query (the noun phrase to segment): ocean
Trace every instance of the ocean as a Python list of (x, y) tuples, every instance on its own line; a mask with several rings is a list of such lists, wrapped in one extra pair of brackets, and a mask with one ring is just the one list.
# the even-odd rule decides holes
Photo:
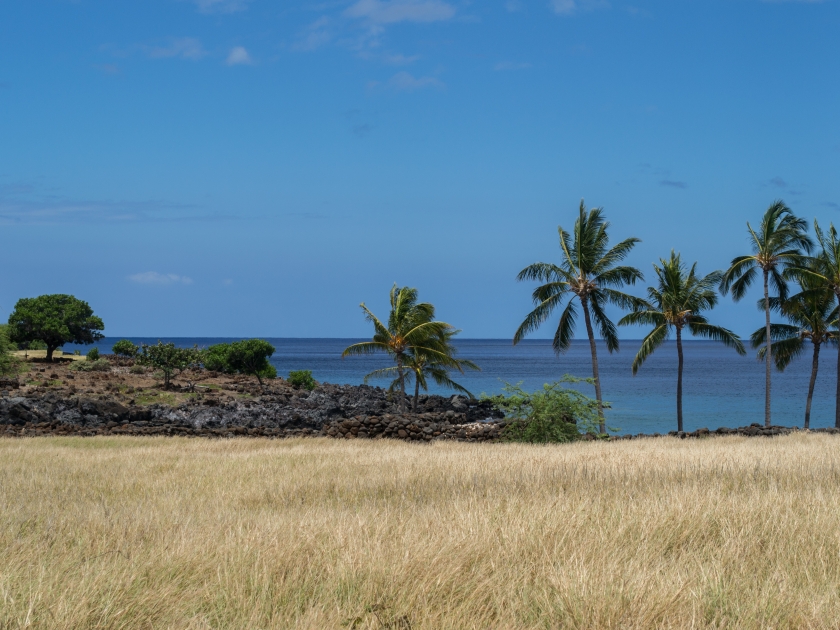
[[(684, 417), (686, 430), (741, 426), (764, 421), (764, 364), (758, 361), (753, 351), (743, 357), (718, 343), (705, 341), (686, 341), (684, 345)], [(604, 399), (612, 405), (607, 412), (607, 425), (620, 429), (618, 433), (665, 433), (676, 428), (676, 393), (677, 359), (675, 342), (667, 342), (650, 357), (634, 377), (631, 372), (632, 361), (640, 344), (639, 340), (624, 340), (618, 353), (609, 354), (603, 344), (597, 344)], [(471, 359), (481, 367), (481, 371), (454, 375), (454, 379), (476, 395), (500, 393), (505, 382), (520, 383), (527, 390), (535, 390), (568, 374), (580, 377), (592, 377), (588, 341), (578, 339), (566, 353), (556, 357), (548, 340), (527, 340), (514, 347), (510, 340), (462, 339), (458, 341), (459, 358)], [(341, 351), (357, 339), (317, 339), (267, 338), (278, 349), (271, 360), (280, 375), (285, 376), (292, 370), (309, 369), (317, 381), (341, 384), (361, 384), (367, 372), (391, 365), (386, 355), (341, 358)], [(773, 371), (773, 424), (802, 426), (811, 366), (811, 347), (809, 343), (806, 352), (783, 372)], [(812, 428), (834, 426), (837, 350), (823, 347), (811, 415)], [(160, 338), (165, 342), (174, 342), (180, 346), (205, 346), (237, 340), (233, 338)], [(104, 339), (96, 344), (100, 351), (107, 354), (118, 337)], [(594, 398), (594, 386), (580, 383), (577, 388)], [(129, 338), (135, 343), (156, 343), (159, 338)], [(70, 352), (77, 348), (84, 353), (92, 347), (67, 345), (63, 351)], [(379, 380), (370, 384), (387, 387), (388, 381)], [(429, 392), (447, 395), (447, 391), (432, 388)]]

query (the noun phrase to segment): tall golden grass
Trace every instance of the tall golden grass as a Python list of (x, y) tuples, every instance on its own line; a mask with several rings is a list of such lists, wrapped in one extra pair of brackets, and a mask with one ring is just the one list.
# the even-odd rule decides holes
[(666, 439), (544, 447), (519, 445), (411, 444), (381, 441), (291, 440), (287, 441), (106, 438), (0, 440), (0, 628), (479, 628), (837, 628), (840, 624), (840, 439), (825, 435), (799, 434), (775, 439), (720, 438), (701, 441)]

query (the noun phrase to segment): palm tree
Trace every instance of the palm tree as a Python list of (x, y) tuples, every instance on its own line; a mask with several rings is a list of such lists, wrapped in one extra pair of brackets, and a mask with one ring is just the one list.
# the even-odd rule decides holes
[[(834, 306), (834, 294), (824, 288), (810, 288), (805, 285), (802, 292), (783, 302), (777, 298), (771, 298), (771, 308), (778, 310), (793, 324), (771, 324), (770, 330), (773, 347), (773, 358), (778, 370), (783, 371), (790, 362), (804, 352), (806, 339), (811, 341), (813, 347), (812, 366), (805, 412), (804, 429), (810, 428), (810, 416), (813, 394), (818, 371), (820, 349), (823, 344), (837, 345), (838, 335), (838, 308)], [(766, 357), (766, 328), (760, 328), (751, 335), (751, 346), (759, 349), (759, 358)]]
[(742, 299), (761, 269), (763, 277), (765, 324), (768, 352), (765, 358), (765, 426), (771, 426), (771, 378), (770, 357), (772, 353), (772, 341), (770, 317), (770, 284), (776, 290), (780, 299), (784, 301), (787, 297), (787, 287), (783, 274), (784, 268), (800, 266), (804, 261), (803, 250), (810, 253), (813, 243), (806, 233), (807, 225), (803, 219), (797, 218), (781, 200), (776, 200), (765, 212), (757, 233), (747, 222), (753, 254), (733, 258), (730, 268), (721, 277), (720, 290), (724, 295), (731, 290), (734, 301)]
[(634, 376), (645, 361), (670, 335), (672, 328), (675, 333), (678, 358), (677, 403), (677, 415), (678, 431), (683, 432), (682, 388), (684, 359), (682, 338), (683, 330), (687, 327), (692, 335), (718, 341), (742, 354), (746, 352), (740, 339), (730, 330), (710, 324), (700, 312), (711, 309), (718, 303), (715, 289), (721, 281), (722, 274), (719, 270), (700, 278), (696, 273), (696, 262), (688, 271), (682, 263), (680, 255), (672, 251), (669, 260), (661, 259), (661, 266), (653, 265), (658, 279), (658, 287), (648, 287), (648, 301), (645, 306), (634, 311), (621, 319), (618, 325), (653, 325), (653, 329), (644, 339), (632, 365)]
[[(835, 296), (840, 307), (840, 240), (834, 226), (831, 222), (827, 234), (820, 229), (818, 222), (814, 220), (815, 231), (820, 250), (814, 258), (792, 267), (788, 271), (789, 275), (805, 282), (808, 286), (823, 287)], [(840, 429), (840, 347), (839, 345), (837, 362), (838, 372), (836, 390), (835, 426)]]
[(405, 387), (406, 361), (412, 352), (422, 353), (444, 362), (448, 360), (445, 350), (446, 340), (446, 332), (454, 327), (444, 322), (434, 321), (434, 306), (429, 303), (418, 303), (418, 291), (414, 288), (398, 287), (395, 283), (390, 292), (390, 311), (387, 326), (380, 321), (362, 302), (361, 306), (367, 320), (374, 324), (374, 335), (371, 341), (354, 344), (344, 350), (342, 356), (369, 354), (377, 352), (386, 352), (394, 358), (401, 393), (400, 408), (402, 412), (406, 412), (406, 392)]
[[(443, 360), (440, 355), (430, 355), (419, 349), (412, 349), (406, 358), (405, 365), (407, 370), (406, 378), (413, 378), (415, 389), (412, 404), (412, 411), (416, 411), (419, 399), (419, 391), (422, 386), (423, 391), (428, 391), (428, 376), (432, 379), (437, 385), (463, 393), (474, 399), (473, 394), (449, 377), (450, 370), (456, 370), (463, 374), (465, 369), (481, 371), (474, 362), (456, 357), (457, 349), (451, 344), (451, 339), (461, 331), (450, 328), (444, 332), (445, 344), (440, 350), (448, 356)], [(373, 378), (390, 377), (397, 375), (397, 370), (394, 366), (372, 372), (364, 377), (366, 382)], [(389, 389), (393, 391), (400, 385), (398, 375), (392, 382)]]
[(602, 208), (594, 208), (587, 213), (582, 199), (577, 220), (571, 234), (558, 227), (559, 239), (563, 259), (560, 265), (548, 263), (535, 263), (522, 270), (517, 277), (518, 281), (533, 280), (545, 282), (531, 294), (536, 307), (528, 315), (515, 333), (513, 341), (514, 346), (529, 333), (535, 331), (567, 297), (571, 297), (563, 310), (553, 341), (555, 353), (560, 354), (570, 347), (578, 314), (575, 297), (580, 304), (589, 340), (601, 433), (605, 433), (603, 405), (594, 332), (592, 322), (593, 318), (609, 352), (617, 351), (619, 344), (615, 326), (605, 314), (605, 306), (609, 303), (625, 308), (633, 308), (639, 305), (639, 299), (616, 290), (615, 288), (644, 279), (642, 273), (633, 267), (616, 265), (627, 256), (639, 239), (628, 238), (609, 249), (608, 223), (604, 218)]

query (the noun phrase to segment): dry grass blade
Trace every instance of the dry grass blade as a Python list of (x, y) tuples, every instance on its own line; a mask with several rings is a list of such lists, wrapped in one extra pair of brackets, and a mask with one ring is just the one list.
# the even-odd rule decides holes
[(800, 434), (771, 440), (727, 438), (691, 442), (666, 439), (546, 447), (439, 443), (427, 447), (389, 441), (245, 440), (214, 441), (123, 438), (59, 438), (0, 440), (0, 628), (460, 628), (837, 628), (840, 622), (840, 443), (833, 436)]

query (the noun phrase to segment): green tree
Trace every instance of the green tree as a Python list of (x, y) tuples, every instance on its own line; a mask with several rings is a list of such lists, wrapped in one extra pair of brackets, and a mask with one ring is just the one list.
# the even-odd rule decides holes
[[(473, 394), (452, 379), (450, 375), (450, 370), (456, 370), (463, 374), (465, 369), (480, 371), (480, 369), (473, 361), (456, 358), (457, 350), (451, 339), (461, 331), (453, 329), (448, 329), (443, 333), (444, 341), (440, 348), (441, 353), (446, 355), (445, 360), (438, 354), (431, 355), (413, 347), (406, 356), (405, 366), (407, 380), (413, 379), (415, 388), (412, 403), (412, 410), (417, 411), (420, 388), (428, 392), (428, 379), (431, 378), (438, 386), (460, 392), (474, 398)], [(396, 366), (373, 371), (364, 378), (367, 383), (371, 378), (386, 377), (395, 377), (390, 387), (392, 391), (400, 385)]]
[[(811, 373), (805, 411), (804, 428), (809, 429), (813, 394), (819, 366), (819, 356), (822, 345), (837, 345), (838, 337), (838, 309), (834, 304), (834, 294), (824, 288), (809, 288), (805, 285), (802, 291), (783, 302), (777, 298), (771, 298), (770, 303), (773, 310), (779, 311), (793, 324), (771, 324), (770, 331), (773, 348), (773, 359), (778, 370), (782, 371), (797, 357), (805, 351), (807, 339), (811, 342), (813, 348)], [(751, 337), (752, 348), (759, 348), (758, 357), (763, 360), (766, 355), (766, 328), (762, 327), (753, 333)]]
[(677, 425), (680, 432), (684, 431), (682, 402), (684, 361), (682, 335), (686, 327), (692, 335), (722, 342), (726, 346), (734, 348), (739, 354), (746, 354), (741, 339), (730, 330), (710, 324), (702, 312), (713, 309), (718, 300), (716, 290), (723, 274), (718, 270), (700, 278), (696, 272), (696, 262), (688, 270), (681, 261), (681, 257), (672, 250), (670, 258), (660, 260), (662, 266), (654, 265), (658, 286), (648, 288), (648, 299), (645, 305), (626, 315), (619, 321), (618, 325), (650, 325), (654, 328), (643, 340), (632, 364), (632, 371), (634, 375), (649, 356), (669, 337), (672, 329), (675, 333), (678, 359), (677, 400)]
[(151, 367), (162, 372), (164, 376), (164, 388), (169, 389), (171, 377), (174, 372), (182, 372), (188, 369), (198, 367), (202, 361), (202, 351), (196, 346), (189, 348), (177, 348), (174, 343), (163, 343), (159, 341), (156, 345), (141, 344), (140, 349), (136, 362), (141, 365)]
[(113, 354), (127, 358), (135, 358), (139, 351), (139, 347), (129, 340), (124, 339), (116, 342), (112, 347), (112, 352)]
[(765, 426), (771, 426), (771, 375), (770, 358), (772, 354), (772, 341), (770, 315), (771, 308), (769, 290), (772, 285), (781, 300), (787, 299), (787, 285), (783, 274), (786, 268), (802, 266), (806, 260), (803, 252), (809, 252), (814, 245), (806, 233), (807, 225), (803, 219), (797, 218), (781, 200), (776, 200), (765, 212), (757, 232), (747, 223), (752, 253), (734, 258), (730, 267), (721, 277), (720, 290), (724, 295), (731, 291), (734, 301), (740, 301), (746, 294), (748, 289), (758, 276), (760, 270), (763, 277), (763, 306), (765, 313), (765, 326), (768, 352), (765, 357)]
[(418, 293), (415, 288), (399, 287), (395, 284), (390, 291), (390, 312), (387, 325), (383, 324), (362, 302), (361, 307), (367, 320), (374, 325), (374, 335), (371, 341), (354, 344), (343, 350), (342, 357), (384, 352), (392, 356), (395, 362), (400, 392), (400, 410), (406, 412), (406, 389), (405, 380), (407, 368), (407, 359), (411, 353), (423, 353), (444, 362), (449, 360), (446, 351), (446, 332), (454, 328), (447, 323), (434, 320), (435, 309), (431, 303), (418, 303)]
[(641, 301), (616, 289), (626, 285), (632, 285), (644, 277), (638, 269), (620, 264), (640, 239), (628, 238), (610, 248), (608, 230), (610, 224), (604, 218), (602, 208), (594, 208), (587, 213), (582, 199), (578, 218), (571, 233), (558, 226), (559, 241), (562, 252), (562, 262), (558, 265), (547, 263), (535, 263), (522, 270), (517, 277), (519, 281), (527, 280), (545, 282), (531, 294), (536, 306), (527, 316), (514, 335), (513, 344), (517, 344), (528, 334), (536, 330), (566, 299), (570, 298), (562, 312), (553, 341), (553, 347), (557, 355), (569, 349), (578, 315), (576, 303), (580, 304), (589, 341), (601, 433), (606, 432), (593, 320), (610, 353), (619, 349), (619, 342), (614, 323), (606, 316), (605, 307), (610, 304), (629, 309), (637, 307)]
[[(819, 249), (816, 256), (791, 267), (787, 270), (788, 275), (798, 279), (807, 286), (814, 290), (825, 289), (833, 294), (840, 306), (840, 240), (834, 225), (830, 223), (828, 233), (824, 232), (815, 219), (814, 223)], [(838, 345), (835, 418), (835, 427), (840, 429), (840, 347)]]
[(91, 307), (85, 302), (69, 295), (44, 295), (34, 298), (24, 298), (19, 300), (9, 318), (9, 336), (11, 341), (21, 343), (41, 341), (47, 345), (46, 360), (52, 362), (53, 351), (66, 343), (91, 344), (103, 337), (100, 331), (104, 330), (104, 325), (101, 319), (93, 314)]
[(275, 352), (275, 347), (265, 340), (257, 339), (249, 339), (230, 343), (226, 361), (228, 370), (235, 373), (255, 376), (262, 388), (264, 378), (272, 379), (277, 377), (276, 369), (270, 364), (269, 359)]

